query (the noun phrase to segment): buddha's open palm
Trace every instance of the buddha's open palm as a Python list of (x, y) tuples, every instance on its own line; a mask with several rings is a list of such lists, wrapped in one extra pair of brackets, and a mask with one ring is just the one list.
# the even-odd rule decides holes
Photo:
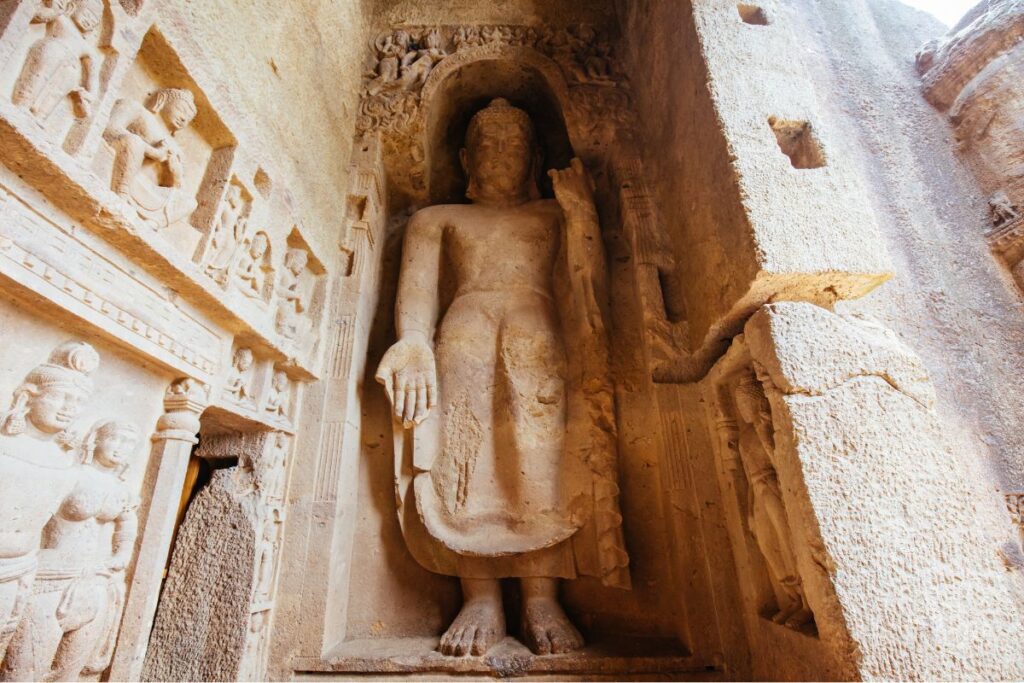
[(391, 403), (396, 417), (402, 420), (404, 427), (408, 428), (423, 421), (436, 404), (437, 398), (437, 386), (435, 360), (432, 350), (426, 342), (418, 340), (399, 340), (385, 354), (377, 370), (376, 378), (384, 387)]

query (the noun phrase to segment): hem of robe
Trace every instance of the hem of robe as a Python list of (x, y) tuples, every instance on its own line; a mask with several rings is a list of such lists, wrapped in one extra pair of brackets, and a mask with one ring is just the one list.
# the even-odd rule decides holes
[[(550, 546), (521, 553), (505, 554), (498, 556), (476, 556), (464, 555), (451, 550), (429, 532), (420, 515), (416, 498), (416, 485), (409, 485), (401, 501), (400, 517), (402, 530), (407, 545), (415, 560), (424, 568), (434, 573), (473, 579), (491, 579), (536, 577), (574, 579), (579, 576), (574, 549), (573, 535)], [(420, 479), (425, 473), (421, 473), (413, 479)]]
[(431, 473), (419, 473), (414, 477), (413, 484), (418, 514), (430, 536), (458, 555), (477, 558), (496, 558), (537, 552), (564, 542), (580, 529), (581, 524), (573, 522), (570, 516), (549, 511), (531, 515), (491, 514), (479, 514), (470, 519), (449, 514), (437, 493)]

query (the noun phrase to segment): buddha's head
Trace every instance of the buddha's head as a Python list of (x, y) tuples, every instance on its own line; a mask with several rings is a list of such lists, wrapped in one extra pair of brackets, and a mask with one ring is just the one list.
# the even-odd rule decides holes
[(11, 409), (0, 418), (0, 434), (15, 435), (23, 433), (29, 424), (44, 434), (55, 435), (67, 429), (78, 415), (92, 391), (92, 382), (89, 376), (98, 366), (100, 358), (92, 346), (83, 342), (67, 342), (54, 349), (47, 361), (35, 367), (14, 392)]
[(190, 124), (197, 114), (197, 108), (192, 92), (186, 89), (176, 88), (163, 88), (154, 93), (149, 106), (150, 110), (160, 115), (172, 131), (177, 131), (185, 128)]
[(97, 466), (118, 471), (124, 471), (130, 463), (139, 439), (139, 433), (135, 426), (129, 423), (112, 420), (104, 420), (94, 425), (86, 439), (86, 458)]
[(496, 98), (485, 108), (475, 114), (469, 124), (464, 148), (460, 152), (460, 159), (468, 180), (466, 195), (471, 201), (520, 203), (539, 197), (535, 174), (539, 163), (539, 152), (532, 123), (526, 111), (513, 106), (503, 98)]

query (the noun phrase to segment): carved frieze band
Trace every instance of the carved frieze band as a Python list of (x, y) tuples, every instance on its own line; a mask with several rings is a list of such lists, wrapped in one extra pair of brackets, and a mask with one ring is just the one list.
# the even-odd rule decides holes
[(18, 199), (0, 186), (0, 208), (6, 218), (0, 225), (0, 271), (39, 294), (53, 298), (61, 296), (41, 284), (45, 282), (117, 326), (118, 333), (136, 338), (136, 345), (154, 344), (189, 366), (189, 371), (206, 376), (216, 370), (216, 357), (221, 341), (215, 333), (111, 260), (104, 257), (75, 237), (74, 229), (62, 226)]
[(560, 28), (502, 25), (483, 26), (405, 27), (381, 33), (374, 42), (375, 56), (372, 71), (365, 79), (357, 131), (363, 133), (379, 128), (400, 128), (410, 125), (418, 115), (419, 94), (433, 69), (443, 62), (473, 48), (528, 47), (548, 57), (560, 66), (568, 82), (573, 85), (615, 85), (623, 83), (623, 76), (616, 66), (610, 41), (589, 24)]

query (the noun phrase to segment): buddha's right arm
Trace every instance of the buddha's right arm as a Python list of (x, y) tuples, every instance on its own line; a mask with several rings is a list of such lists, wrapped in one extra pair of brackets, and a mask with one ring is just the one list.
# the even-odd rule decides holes
[(437, 321), (439, 305), (438, 296), (442, 234), (442, 223), (436, 213), (428, 209), (416, 212), (408, 224), (403, 249), (398, 294), (396, 302), (396, 325), (399, 339), (429, 342), (432, 338)]

